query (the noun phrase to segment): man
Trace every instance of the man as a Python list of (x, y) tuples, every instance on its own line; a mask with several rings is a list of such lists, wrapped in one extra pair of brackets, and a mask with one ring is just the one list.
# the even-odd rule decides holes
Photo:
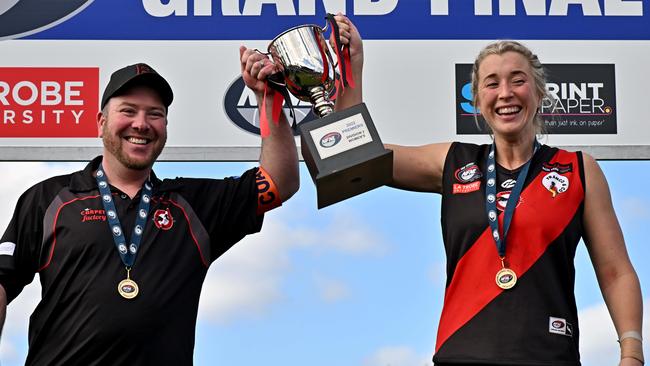
[[(21, 196), (9, 226), (0, 240), (0, 319), (3, 324), (6, 307), (39, 272), (43, 297), (30, 320), (27, 365), (191, 365), (193, 361), (194, 333), (200, 292), (209, 265), (244, 236), (260, 230), (264, 213), (291, 197), (299, 187), (297, 151), (291, 130), (283, 115), (281, 124), (270, 123), (270, 134), (262, 140), (260, 167), (249, 170), (240, 177), (219, 180), (182, 178), (159, 180), (151, 168), (164, 147), (167, 136), (167, 111), (173, 99), (172, 89), (164, 78), (144, 63), (125, 67), (113, 73), (103, 95), (97, 121), (99, 134), (103, 141), (103, 155), (96, 158), (82, 171), (49, 179), (35, 185)], [(244, 62), (241, 71), (248, 85), (257, 85), (259, 75), (251, 76)]]

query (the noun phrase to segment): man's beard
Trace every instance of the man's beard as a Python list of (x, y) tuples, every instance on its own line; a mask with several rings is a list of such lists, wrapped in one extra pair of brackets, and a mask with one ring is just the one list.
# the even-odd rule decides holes
[(123, 152), (123, 145), (124, 141), (121, 137), (112, 135), (108, 129), (106, 124), (103, 125), (103, 135), (102, 139), (105, 147), (115, 158), (127, 168), (137, 170), (144, 170), (152, 167), (154, 163), (164, 148), (166, 141), (166, 136), (162, 141), (158, 140), (159, 145), (153, 151), (151, 157), (145, 160), (133, 159)]

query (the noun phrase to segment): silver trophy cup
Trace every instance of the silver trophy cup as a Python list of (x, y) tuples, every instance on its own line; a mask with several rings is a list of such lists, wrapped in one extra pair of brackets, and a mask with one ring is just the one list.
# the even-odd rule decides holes
[(315, 25), (302, 25), (285, 31), (274, 39), (267, 48), (274, 62), (279, 67), (284, 78), (284, 84), (290, 93), (300, 100), (311, 103), (314, 112), (319, 118), (298, 124), (301, 140), (301, 153), (316, 186), (318, 208), (322, 208), (388, 183), (392, 180), (392, 151), (385, 149), (375, 128), (367, 108), (364, 103), (336, 112), (331, 99), (335, 90), (335, 81), (338, 77), (328, 44), (323, 35), (325, 29)]

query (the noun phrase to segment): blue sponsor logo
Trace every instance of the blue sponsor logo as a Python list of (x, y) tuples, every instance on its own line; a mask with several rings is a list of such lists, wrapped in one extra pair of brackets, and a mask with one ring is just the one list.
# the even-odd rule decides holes
[(27, 36), (55, 26), (76, 15), (93, 2), (93, 0), (77, 0), (55, 1), (31, 0), (5, 0), (0, 3), (0, 39), (17, 38)]
[(461, 94), (465, 101), (460, 103), (460, 106), (464, 113), (471, 114), (478, 114), (478, 108), (473, 105), (473, 94), (471, 88), (471, 82), (467, 82), (461, 89)]
[[(228, 117), (235, 125), (244, 130), (253, 134), (260, 135), (260, 126), (259, 111), (256, 98), (253, 91), (246, 87), (242, 78), (238, 77), (230, 86), (225, 95), (223, 102), (223, 107)], [(311, 104), (301, 101), (291, 96), (296, 123), (306, 122), (317, 118), (312, 111)], [(285, 101), (284, 112), (291, 124), (292, 122), (291, 111)], [(298, 135), (297, 128), (293, 135)]]

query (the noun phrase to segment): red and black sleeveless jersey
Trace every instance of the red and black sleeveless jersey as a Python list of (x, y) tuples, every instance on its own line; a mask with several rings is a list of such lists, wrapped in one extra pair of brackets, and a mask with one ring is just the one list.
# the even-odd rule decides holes
[[(434, 361), (437, 365), (456, 364), (533, 365), (580, 365), (578, 345), (579, 331), (574, 292), (575, 271), (573, 262), (577, 245), (583, 235), (584, 173), (582, 154), (562, 150), (542, 145), (533, 158), (507, 237), (506, 264), (518, 274), (518, 282), (512, 289), (503, 290), (497, 286), (495, 276), (502, 266), (488, 222), (485, 199), (486, 161), (490, 146), (459, 143), (453, 143), (446, 158), (443, 177), (442, 212), (442, 228), (447, 260), (447, 279), (444, 303), (438, 330)], [(519, 172), (497, 166), (497, 203), (499, 223), (502, 231), (502, 214)]]

